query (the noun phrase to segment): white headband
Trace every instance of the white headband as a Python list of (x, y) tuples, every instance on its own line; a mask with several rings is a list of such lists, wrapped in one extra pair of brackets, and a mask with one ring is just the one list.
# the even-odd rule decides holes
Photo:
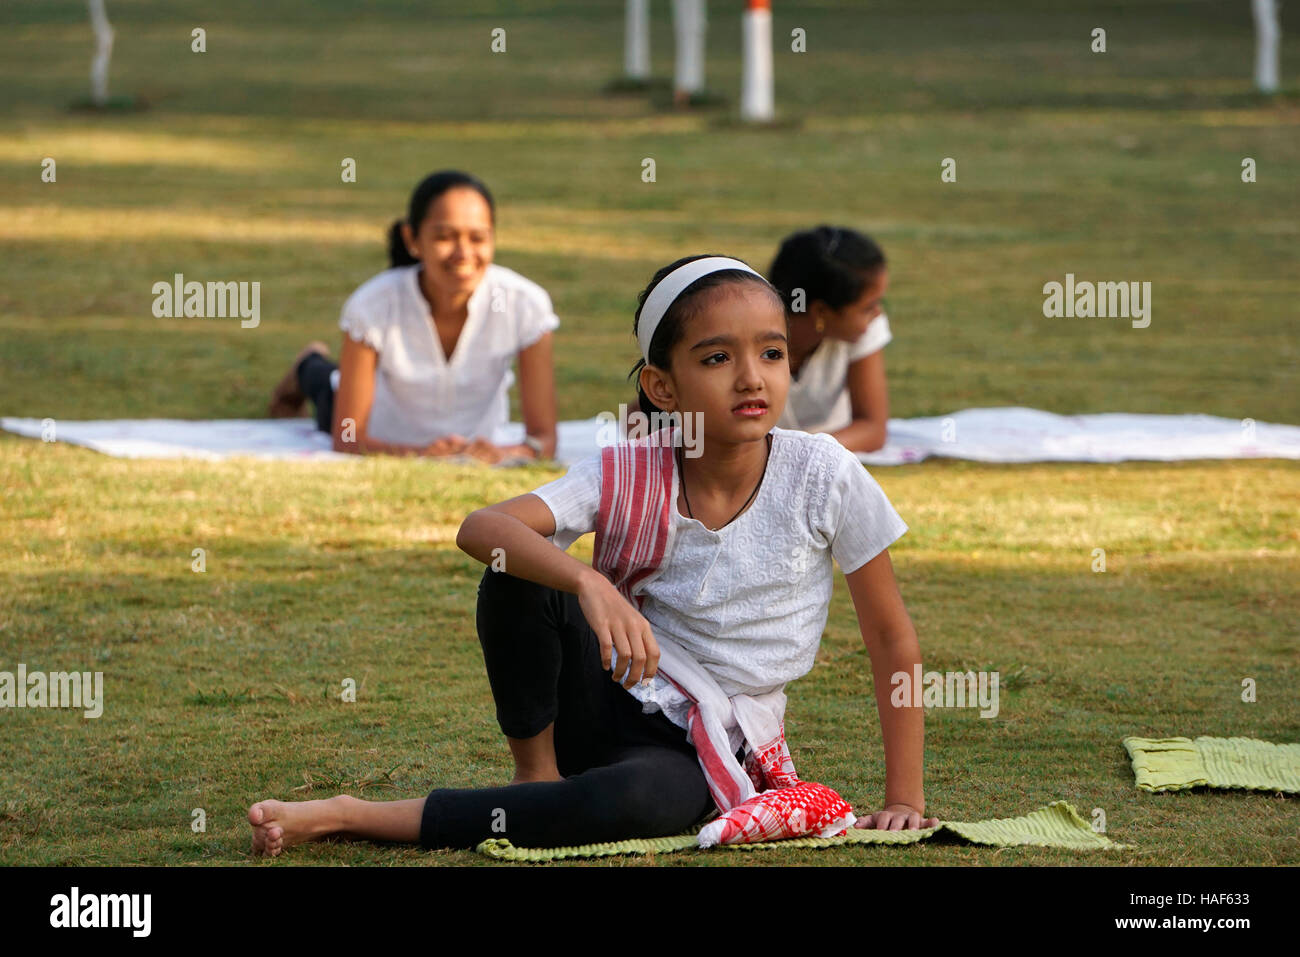
[(667, 275), (654, 288), (644, 303), (638, 323), (637, 339), (644, 359), (649, 364), (649, 349), (655, 330), (666, 312), (681, 292), (702, 276), (725, 269), (738, 269), (751, 273), (766, 282), (762, 276), (743, 262), (729, 257), (708, 257), (687, 263)]

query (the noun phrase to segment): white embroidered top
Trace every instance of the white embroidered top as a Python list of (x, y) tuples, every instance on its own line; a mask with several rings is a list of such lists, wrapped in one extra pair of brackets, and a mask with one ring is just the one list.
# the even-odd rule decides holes
[(366, 433), (378, 440), (420, 446), (448, 433), (491, 439), (496, 428), (509, 420), (509, 387), (516, 381), (511, 367), (517, 354), (560, 325), (544, 288), (509, 269), (493, 262), (470, 297), (466, 321), (449, 360), (444, 354), (429, 304), (419, 289), (418, 264), (386, 270), (363, 283), (344, 303), (339, 325), (351, 338), (379, 352), (373, 400)]
[(792, 378), (785, 408), (777, 425), (782, 428), (824, 432), (833, 432), (848, 426), (853, 421), (851, 401), (846, 381), (848, 368), (850, 364), (883, 348), (892, 338), (887, 316), (882, 313), (871, 321), (862, 335), (853, 342), (825, 338), (802, 364), (796, 378)]
[[(880, 487), (855, 456), (829, 435), (775, 428), (766, 472), (754, 501), (737, 519), (716, 532), (678, 512), (676, 505), (680, 476), (673, 466), (673, 541), (659, 575), (636, 588), (646, 596), (641, 612), (656, 631), (668, 634), (714, 677), (725, 694), (765, 694), (811, 671), (826, 622), (833, 583), (833, 558), (846, 574), (858, 570), (908, 530)], [(594, 456), (573, 465), (567, 474), (534, 490), (555, 516), (554, 544), (566, 550), (579, 536), (594, 530), (601, 492), (601, 457)], [(664, 683), (657, 676), (647, 690), (631, 689), (640, 700), (662, 696)], [(664, 712), (679, 725), (681, 718), (666, 707)]]

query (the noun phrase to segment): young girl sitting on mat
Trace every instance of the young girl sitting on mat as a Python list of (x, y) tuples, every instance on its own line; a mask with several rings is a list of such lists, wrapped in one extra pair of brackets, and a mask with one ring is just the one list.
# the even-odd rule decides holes
[(789, 360), (792, 376), (789, 398), (777, 424), (784, 428), (829, 433), (850, 451), (871, 452), (886, 444), (889, 403), (882, 348), (892, 339), (888, 318), (881, 308), (890, 280), (884, 253), (872, 239), (851, 229), (823, 225), (787, 236), (768, 270), (768, 277), (785, 299), (789, 323)]
[[(504, 838), (521, 847), (563, 846), (678, 834), (721, 811), (711, 843), (839, 832), (847, 825), (897, 830), (929, 827), (922, 787), (923, 710), (891, 704), (891, 675), (920, 667), (919, 645), (896, 585), (887, 548), (907, 529), (878, 485), (851, 453), (829, 436), (773, 427), (789, 391), (786, 311), (777, 290), (740, 260), (711, 256), (683, 259), (658, 271), (641, 297), (634, 328), (642, 351), (639, 398), (644, 412), (697, 416), (703, 437), (694, 456), (682, 450), (678, 422), (639, 440), (618, 442), (532, 492), (477, 510), (464, 519), (456, 543), (488, 566), (478, 586), (477, 627), (499, 723), (515, 760), (514, 778), (503, 787), (434, 790), (425, 798), (374, 803), (347, 796), (297, 803), (264, 800), (249, 808), (254, 852), (273, 855), (294, 844), (335, 834), (443, 848), (472, 848), (488, 838)], [(798, 780), (783, 736), (784, 686), (811, 670), (826, 622), (835, 559), (844, 571), (871, 664), (887, 769), (880, 809), (856, 820), (833, 790)], [(596, 531), (593, 567), (565, 553), (573, 540)]]
[[(274, 417), (297, 417), (311, 399), (318, 428), (333, 435), (335, 451), (425, 456), (464, 455), (490, 463), (554, 456), (557, 436), (551, 334), (560, 323), (542, 286), (494, 262), (495, 204), (485, 184), (459, 171), (442, 171), (427, 176), (413, 191), (406, 219), (394, 223), (389, 232), (390, 268), (364, 282), (345, 302), (339, 324), (345, 334), (339, 364), (330, 361), (326, 344), (313, 341), (300, 353), (273, 392), (268, 414)], [(518, 359), (521, 409), (527, 435), (520, 445), (494, 445), (493, 433), (508, 421), (511, 364)]]

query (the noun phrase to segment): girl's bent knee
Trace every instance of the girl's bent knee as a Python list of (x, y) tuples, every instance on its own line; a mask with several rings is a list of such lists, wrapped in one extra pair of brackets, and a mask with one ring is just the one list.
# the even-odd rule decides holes
[(544, 600), (550, 589), (538, 583), (501, 571), (494, 570), (491, 566), (487, 566), (478, 586), (478, 593), (480, 604), (485, 601), (513, 603)]
[(536, 628), (541, 621), (554, 620), (554, 614), (548, 610), (555, 591), (543, 585), (503, 572), (494, 571), (488, 566), (479, 584), (476, 613), (476, 620), (480, 638), (491, 635), (497, 640), (503, 637), (507, 640)]

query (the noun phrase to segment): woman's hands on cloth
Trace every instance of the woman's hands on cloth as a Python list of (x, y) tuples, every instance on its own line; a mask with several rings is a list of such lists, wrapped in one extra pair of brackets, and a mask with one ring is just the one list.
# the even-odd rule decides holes
[(427, 457), (434, 457), (458, 454), (467, 450), (467, 439), (457, 434), (452, 434), (438, 438), (431, 442), (422, 449), (420, 455)]
[(425, 457), (445, 457), (466, 455), (490, 465), (495, 465), (508, 460), (523, 462), (538, 459), (537, 452), (529, 446), (523, 444), (504, 446), (499, 446), (486, 439), (480, 437), (469, 440), (459, 435), (453, 434), (441, 437), (431, 442), (422, 449), (420, 454)]
[(498, 464), (508, 460), (515, 462), (531, 461), (539, 457), (537, 452), (528, 445), (522, 444), (499, 446), (486, 439), (476, 438), (465, 447), (464, 452), (490, 465)]

